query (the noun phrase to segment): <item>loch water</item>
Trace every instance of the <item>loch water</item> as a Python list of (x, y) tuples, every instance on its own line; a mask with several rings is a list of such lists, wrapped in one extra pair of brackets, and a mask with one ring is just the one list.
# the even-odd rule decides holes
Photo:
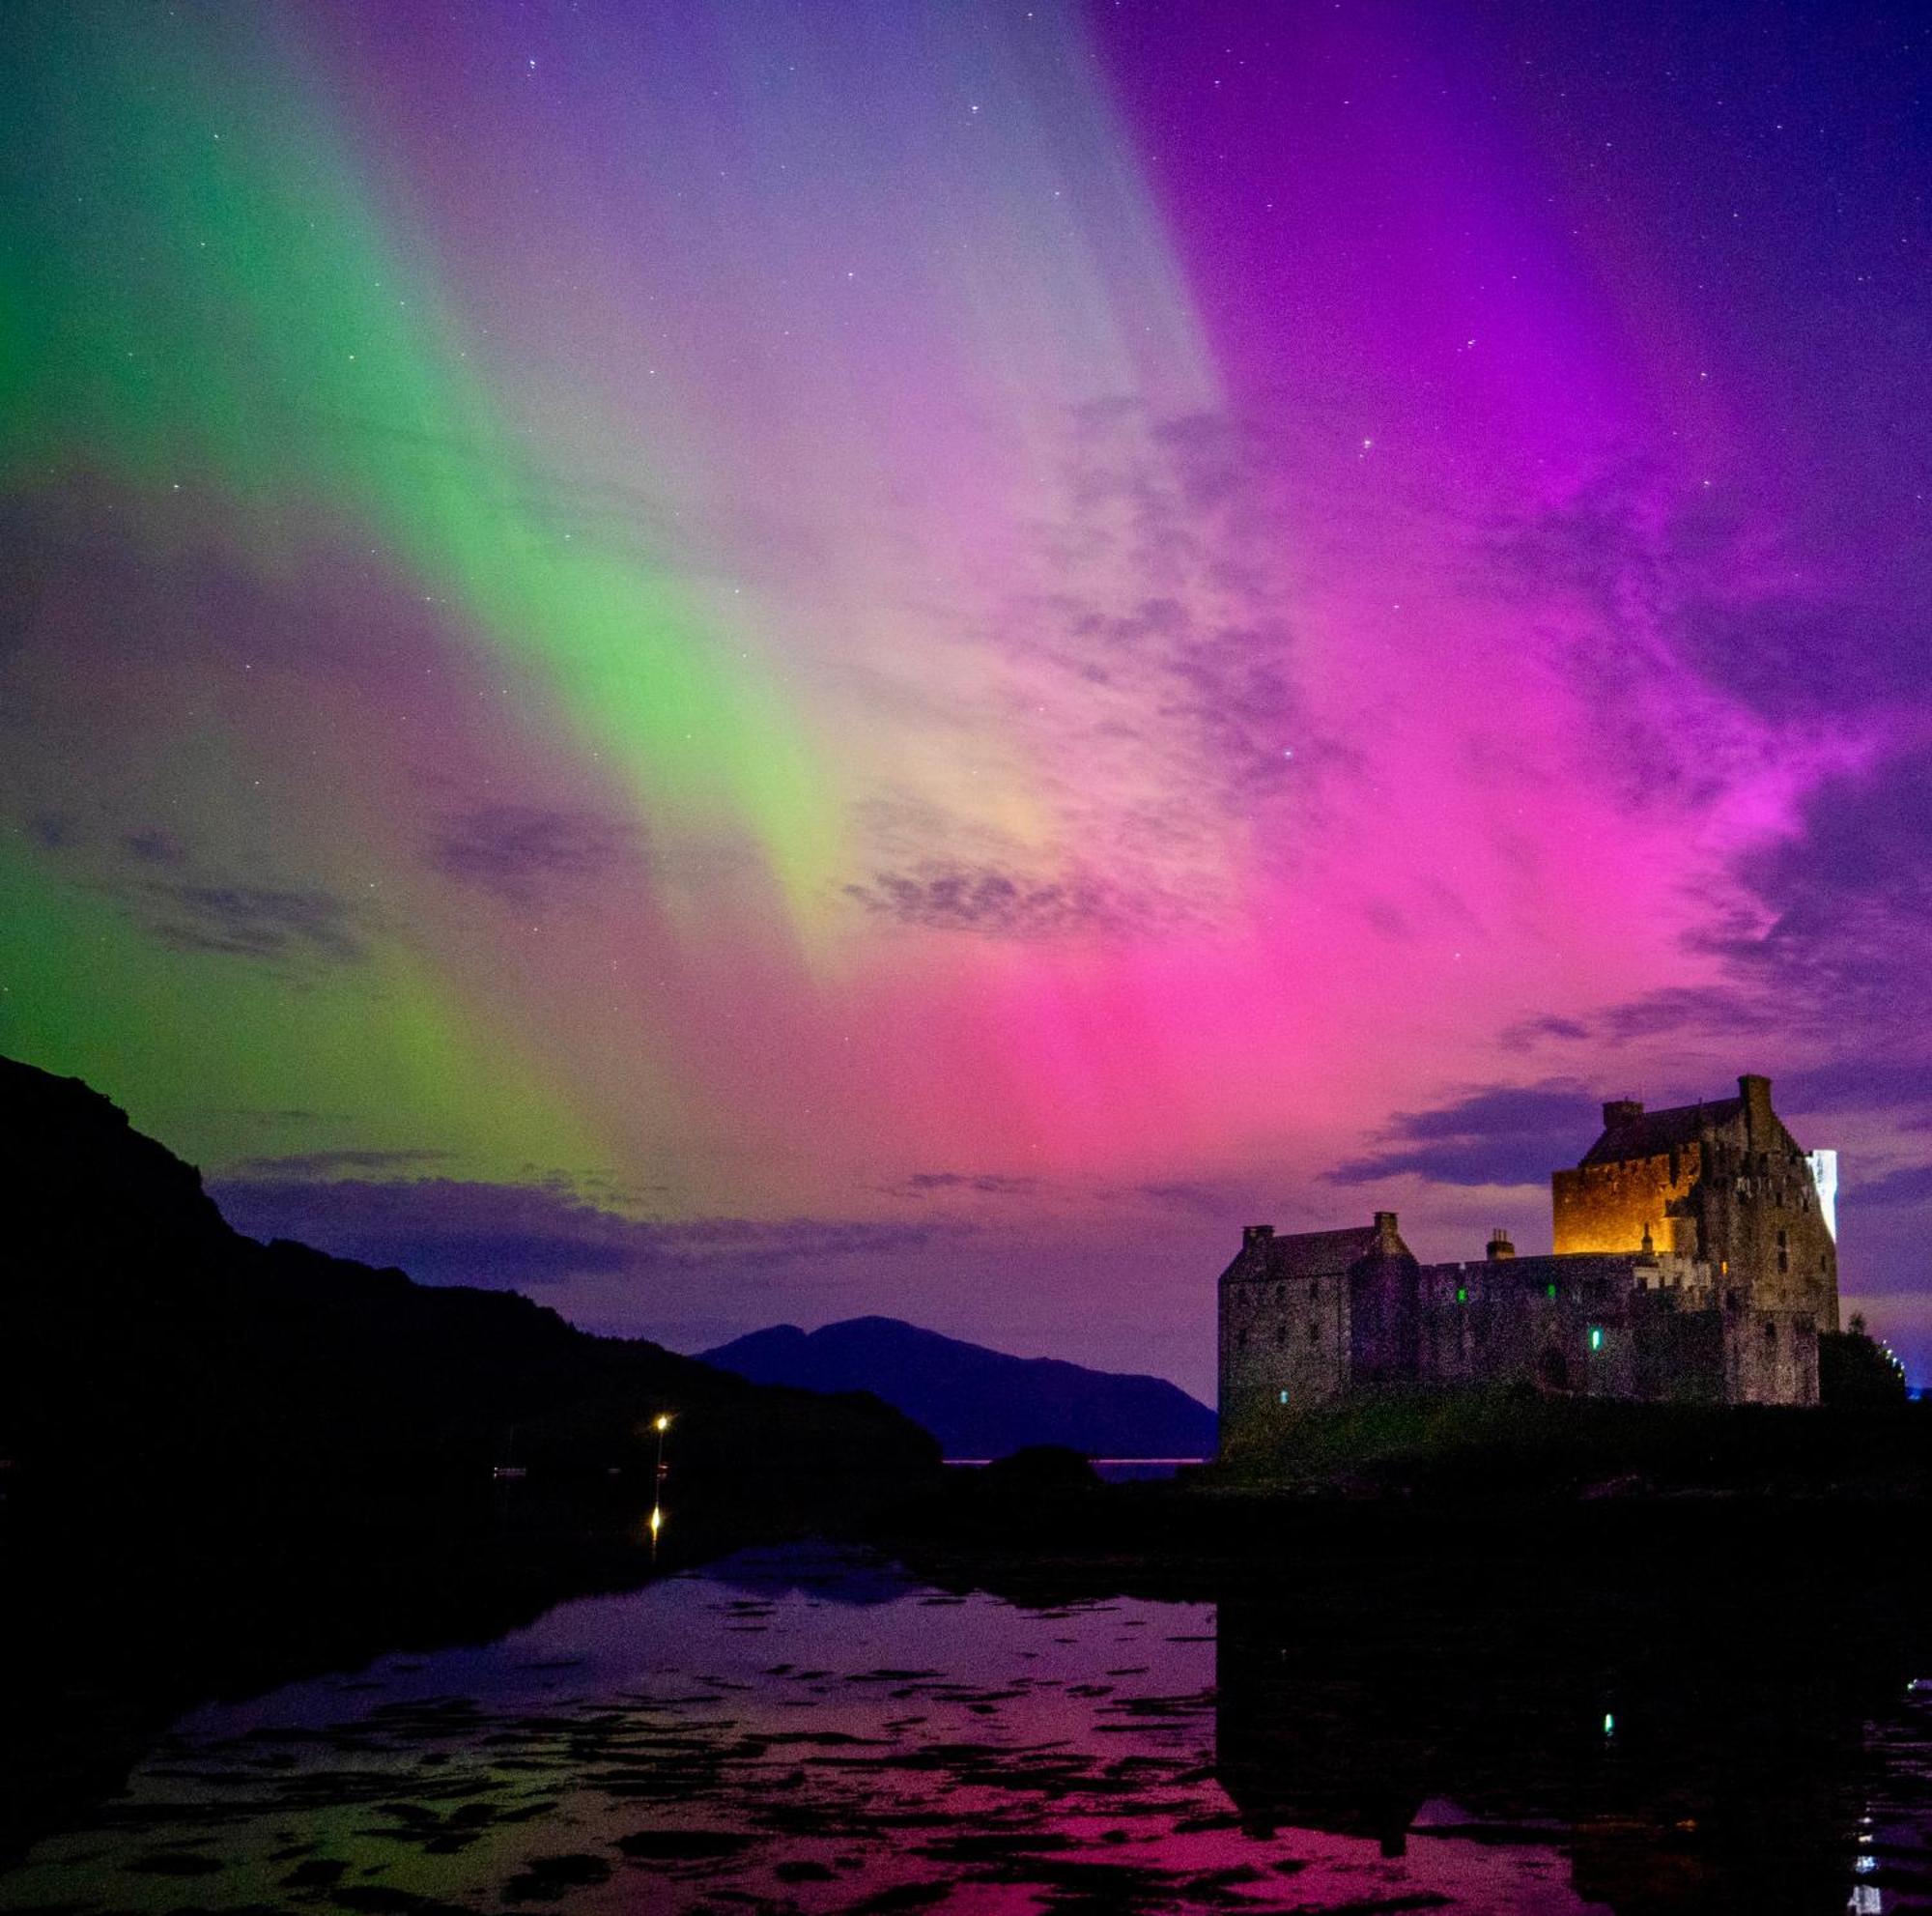
[(577, 1597), (487, 1643), (381, 1655), (365, 1666), (188, 1710), (145, 1752), (121, 1787), (0, 1875), (6, 1910), (716, 1911), (1473, 1911), (1899, 1910), (1932, 1906), (1932, 1687), (1891, 1648), (1813, 1641), (1844, 1618), (1770, 1615), (1740, 1630), (1665, 1592), (1655, 1606), (1494, 1578), (1456, 1584), (1421, 1566), (1167, 1581), (1095, 1571), (1060, 1589), (913, 1569), (873, 1551), (812, 1544), (745, 1551), (621, 1593)]

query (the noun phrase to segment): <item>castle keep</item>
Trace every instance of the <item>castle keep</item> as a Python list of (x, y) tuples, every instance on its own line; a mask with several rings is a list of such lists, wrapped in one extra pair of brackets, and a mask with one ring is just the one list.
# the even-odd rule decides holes
[(1461, 1385), (1520, 1379), (1577, 1394), (1679, 1401), (1804, 1404), (1817, 1401), (1818, 1334), (1839, 1328), (1834, 1223), (1835, 1153), (1805, 1155), (1772, 1108), (1768, 1078), (1744, 1075), (1737, 1098), (1652, 1112), (1628, 1100), (1604, 1105), (1604, 1131), (1577, 1167), (1552, 1173), (1553, 1255), (1521, 1257), (1498, 1231), (1481, 1261), (1422, 1266), (1404, 1244), (1391, 1212), (1359, 1228), (1289, 1235), (1252, 1225), (1219, 1283), (1220, 1410), (1223, 1445), (1259, 1436), (1299, 1412), (1377, 1384)]

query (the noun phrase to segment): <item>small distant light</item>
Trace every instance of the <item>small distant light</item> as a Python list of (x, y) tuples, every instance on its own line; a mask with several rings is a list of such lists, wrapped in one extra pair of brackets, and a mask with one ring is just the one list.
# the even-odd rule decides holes
[(1289, 1401), (1289, 1391), (1285, 1388), (1278, 1391), (1278, 1403), (1283, 1406), (1287, 1405)]
[(655, 1420), (655, 1429), (660, 1433), (667, 1431), (670, 1420), (669, 1416), (661, 1414)]
[(1592, 1351), (1600, 1351), (1604, 1344), (1604, 1332), (1602, 1329), (1597, 1327), (1592, 1327), (1589, 1330), (1589, 1346)]
[(1466, 1303), (1468, 1297), (1467, 1287), (1459, 1287), (1456, 1292), (1456, 1301), (1460, 1303)]
[(1553, 1282), (1547, 1285), (1546, 1289), (1548, 1298), (1552, 1300), (1556, 1299), (1558, 1292), (1558, 1286)]
[(1615, 1730), (1615, 1721), (1613, 1713), (1605, 1711), (1603, 1718), (1603, 1733), (1606, 1736), (1613, 1735)]
[(654, 1506), (650, 1514), (649, 1528), (654, 1540), (661, 1530), (663, 1520), (661, 1506)]

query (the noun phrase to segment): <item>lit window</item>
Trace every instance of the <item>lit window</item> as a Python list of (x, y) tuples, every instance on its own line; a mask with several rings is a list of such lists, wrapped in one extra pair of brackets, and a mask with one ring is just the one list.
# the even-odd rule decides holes
[(1459, 1287), (1456, 1292), (1456, 1300), (1458, 1303), (1467, 1303), (1468, 1294), (1466, 1287)]
[(1604, 1330), (1599, 1327), (1590, 1327), (1588, 1333), (1589, 1348), (1593, 1351), (1600, 1351), (1604, 1344)]
[(1552, 1300), (1556, 1299), (1558, 1292), (1558, 1286), (1553, 1282), (1547, 1285), (1547, 1295), (1548, 1299)]
[(1289, 1394), (1288, 1389), (1284, 1388), (1278, 1391), (1278, 1403), (1283, 1406), (1287, 1405), (1289, 1401)]

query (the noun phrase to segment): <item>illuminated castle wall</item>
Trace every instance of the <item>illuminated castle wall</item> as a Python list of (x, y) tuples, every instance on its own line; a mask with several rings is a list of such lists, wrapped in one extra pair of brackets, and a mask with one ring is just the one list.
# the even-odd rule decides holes
[(1480, 1261), (1421, 1266), (1402, 1241), (1393, 1212), (1359, 1228), (1279, 1237), (1269, 1225), (1251, 1226), (1220, 1281), (1220, 1401), (1223, 1447), (1260, 1435), (1302, 1410), (1378, 1384), (1470, 1385), (1522, 1378), (1548, 1389), (1658, 1400), (1803, 1404), (1817, 1401), (1818, 1334), (1838, 1329), (1833, 1153), (1804, 1154), (1771, 1107), (1769, 1079), (1744, 1075), (1737, 1098), (1648, 1113), (1631, 1100), (1605, 1104), (1603, 1133), (1577, 1167), (1552, 1174), (1553, 1255), (1522, 1258), (1499, 1232)]

